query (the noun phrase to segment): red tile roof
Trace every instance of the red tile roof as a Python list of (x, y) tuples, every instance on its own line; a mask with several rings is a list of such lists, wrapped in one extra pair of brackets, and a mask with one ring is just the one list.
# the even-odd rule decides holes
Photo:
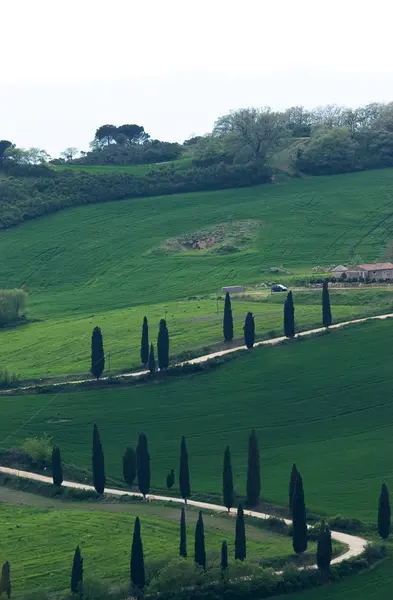
[(393, 264), (389, 262), (385, 263), (365, 264), (358, 265), (358, 268), (367, 271), (390, 270), (391, 268), (393, 271)]

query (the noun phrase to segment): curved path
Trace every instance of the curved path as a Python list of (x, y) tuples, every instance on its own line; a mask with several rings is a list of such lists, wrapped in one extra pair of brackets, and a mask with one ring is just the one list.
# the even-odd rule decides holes
[[(363, 538), (335, 531), (331, 531), (332, 539), (347, 545), (349, 550), (332, 560), (332, 564), (339, 563), (347, 559), (360, 555), (366, 547), (368, 542)], [(52, 478), (34, 473), (0, 466), (0, 472), (26, 479), (40, 481), (45, 483), (52, 484), (53, 482)], [(226, 507), (214, 504), (192, 500), (188, 500), (187, 505), (216, 512), (227, 512)], [(149, 494), (146, 497), (149, 502), (154, 500), (173, 503), (184, 504), (184, 500), (180, 498)], [(142, 497), (141, 493), (118, 489), (106, 488), (104, 493), (116, 496), (121, 496)], [(63, 486), (70, 488), (79, 489), (87, 491), (94, 491), (94, 487), (92, 486), (75, 482), (63, 481)], [(272, 516), (268, 514), (250, 510), (244, 510), (245, 515), (260, 519), (266, 519)], [(286, 524), (291, 524), (291, 520), (283, 519)], [(232, 514), (236, 514), (236, 509), (230, 509)]]

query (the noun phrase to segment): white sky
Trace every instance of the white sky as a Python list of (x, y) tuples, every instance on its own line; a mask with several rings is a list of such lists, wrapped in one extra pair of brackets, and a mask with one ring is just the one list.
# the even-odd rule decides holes
[(0, 20), (2, 47), (0, 70), (0, 139), (9, 139), (21, 147), (41, 146), (55, 156), (68, 145), (86, 149), (98, 126), (105, 123), (141, 123), (151, 135), (160, 139), (181, 141), (193, 134), (202, 134), (210, 130), (215, 119), (233, 108), (268, 105), (280, 109), (300, 103), (310, 107), (320, 104), (334, 103), (354, 106), (374, 101), (393, 102), (393, 81), (392, 38), (393, 6), (390, 0), (329, 0), (104, 0), (0, 0)]

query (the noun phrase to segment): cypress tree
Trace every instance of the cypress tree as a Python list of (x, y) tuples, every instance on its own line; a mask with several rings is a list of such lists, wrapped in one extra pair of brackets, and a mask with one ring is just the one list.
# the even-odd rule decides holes
[(293, 464), (290, 477), (289, 488), (289, 509), (292, 515), (292, 504), (295, 487), (296, 481), (298, 475), (298, 471), (296, 466), (297, 465)]
[(231, 462), (231, 458), (229, 446), (227, 446), (224, 454), (223, 475), (223, 501), (225, 505), (229, 512), (234, 503), (234, 493), (233, 478)]
[(223, 323), (223, 331), (224, 339), (227, 343), (233, 340), (233, 318), (232, 313), (230, 296), (227, 291), (225, 298), (224, 310)]
[(91, 372), (94, 377), (98, 380), (102, 374), (104, 370), (105, 364), (105, 360), (103, 344), (103, 340), (101, 330), (99, 327), (95, 327), (92, 334), (91, 345)]
[(323, 284), (322, 293), (322, 316), (323, 326), (327, 329), (332, 323), (332, 317), (331, 312), (330, 299), (328, 285), (328, 281), (324, 280)]
[(224, 572), (228, 567), (228, 551), (227, 542), (223, 540), (221, 548), (221, 571)]
[(255, 430), (253, 429), (249, 437), (248, 452), (247, 488), (247, 504), (250, 506), (254, 506), (259, 503), (261, 487), (260, 472), (260, 460), (257, 436)]
[(93, 484), (98, 494), (103, 494), (105, 487), (106, 479), (105, 475), (104, 456), (99, 434), (98, 429), (96, 424), (94, 424), (93, 435), (92, 462)]
[(154, 373), (156, 369), (156, 365), (154, 351), (154, 347), (152, 343), (150, 346), (150, 351), (148, 359), (148, 368), (151, 374), (153, 374)]
[(159, 330), (157, 344), (157, 348), (158, 362), (160, 370), (167, 370), (169, 363), (169, 335), (165, 319), (160, 319)]
[(132, 545), (130, 563), (130, 575), (132, 586), (141, 590), (143, 590), (145, 586), (145, 575), (144, 558), (139, 517), (136, 517), (134, 528)]
[(54, 445), (52, 452), (52, 471), (53, 483), (57, 486), (61, 486), (63, 481), (63, 473), (61, 459), (60, 451), (58, 447)]
[(244, 514), (242, 505), (239, 505), (237, 512), (236, 524), (235, 535), (235, 559), (243, 561), (246, 557), (246, 540), (245, 531)]
[(202, 513), (200, 510), (198, 519), (196, 524), (195, 535), (195, 548), (194, 559), (196, 564), (206, 569), (206, 555), (205, 546), (204, 525), (203, 520)]
[(81, 589), (83, 582), (83, 558), (82, 558), (79, 546), (77, 546), (74, 555), (72, 568), (71, 579), (71, 592), (76, 593), (81, 593)]
[(245, 344), (248, 349), (252, 349), (255, 341), (255, 323), (253, 315), (251, 312), (248, 312), (245, 319), (244, 328), (244, 336)]
[(9, 600), (11, 597), (11, 588), (10, 569), (10, 565), (8, 561), (7, 561), (3, 564), (2, 569), (0, 584), (0, 596), (4, 593), (5, 593)]
[(147, 436), (143, 433), (139, 433), (139, 437), (136, 451), (137, 461), (137, 468), (138, 486), (140, 491), (145, 498), (148, 493), (150, 489), (150, 456), (148, 450)]
[(190, 480), (188, 460), (188, 455), (185, 438), (183, 435), (181, 441), (180, 457), (179, 480), (179, 485), (181, 497), (185, 500), (185, 503), (187, 503), (187, 498), (189, 498), (191, 494), (190, 485)]
[(136, 477), (136, 454), (132, 447), (127, 447), (124, 453), (123, 458), (123, 478), (125, 482), (128, 486), (132, 486)]
[(293, 544), (293, 549), (298, 554), (304, 552), (307, 548), (307, 544), (308, 538), (307, 534), (306, 511), (302, 477), (300, 473), (298, 473), (295, 486), (292, 505), (292, 512)]
[(295, 322), (294, 313), (295, 311), (293, 301), (292, 292), (290, 291), (287, 296), (284, 306), (284, 333), (287, 338), (293, 338), (295, 335)]
[(166, 485), (168, 490), (172, 488), (175, 482), (175, 474), (173, 469), (171, 469), (171, 470), (168, 474), (166, 480)]
[(142, 330), (141, 343), (141, 348), (140, 350), (141, 362), (144, 366), (148, 363), (149, 357), (149, 352), (148, 329), (148, 321), (146, 315), (143, 320)]
[(186, 519), (185, 510), (183, 506), (181, 510), (180, 531), (180, 538), (179, 555), (185, 558), (187, 557), (187, 549), (186, 528)]
[(385, 483), (383, 483), (381, 489), (378, 508), (378, 531), (381, 538), (385, 540), (388, 538), (391, 531), (391, 511), (388, 488)]
[(318, 541), (317, 552), (317, 564), (319, 569), (323, 572), (328, 572), (330, 567), (330, 563), (332, 558), (332, 546), (331, 533), (329, 527), (322, 523), (319, 537)]

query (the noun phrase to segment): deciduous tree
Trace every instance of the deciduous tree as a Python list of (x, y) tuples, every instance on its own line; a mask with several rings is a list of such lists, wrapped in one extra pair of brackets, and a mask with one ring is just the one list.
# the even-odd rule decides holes
[(99, 127), (96, 131), (95, 135), (95, 139), (103, 144), (109, 145), (115, 141), (117, 131), (117, 127), (110, 124), (106, 124)]
[(196, 524), (195, 535), (195, 546), (194, 559), (196, 564), (206, 569), (206, 555), (205, 544), (204, 525), (203, 520), (202, 513), (200, 510), (198, 519)]
[(227, 343), (233, 340), (233, 320), (231, 304), (230, 296), (227, 291), (225, 298), (224, 310), (223, 323), (223, 329), (224, 339)]
[(246, 557), (246, 537), (245, 532), (244, 513), (242, 505), (239, 505), (237, 512), (236, 524), (235, 535), (235, 559), (243, 561)]
[(186, 518), (185, 509), (183, 506), (181, 510), (180, 531), (180, 536), (179, 555), (185, 558), (187, 557), (187, 541), (186, 522)]
[(132, 486), (136, 477), (136, 453), (132, 447), (127, 447), (124, 453), (123, 458), (123, 478), (125, 482), (128, 486)]
[[(148, 321), (146, 315), (143, 320), (142, 330), (141, 343), (141, 351), (140, 349), (141, 362), (144, 366), (148, 363), (149, 359), (149, 351), (148, 328)], [(154, 354), (154, 348), (153, 350), (153, 356)]]
[(296, 481), (293, 498), (292, 509), (293, 533), (293, 549), (298, 554), (304, 552), (307, 548), (308, 537), (307, 533), (306, 510), (304, 496), (303, 482), (301, 474), (299, 472)]
[(232, 471), (231, 458), (229, 446), (227, 446), (224, 454), (223, 475), (223, 501), (225, 505), (229, 512), (234, 504), (234, 494), (233, 475)]
[(63, 481), (63, 472), (61, 460), (60, 449), (56, 446), (54, 446), (52, 452), (52, 472), (53, 482), (55, 486), (61, 486)]
[(160, 370), (167, 370), (169, 363), (169, 335), (165, 319), (160, 319), (159, 330), (157, 344), (158, 363)]
[(93, 484), (98, 494), (103, 494), (104, 492), (106, 480), (105, 472), (104, 457), (103, 450), (97, 426), (98, 425), (94, 424), (93, 433), (92, 461)]
[(323, 283), (322, 294), (322, 316), (323, 326), (326, 328), (330, 327), (332, 323), (332, 317), (331, 312), (330, 299), (328, 286), (328, 282), (326, 279)]
[(388, 488), (384, 482), (381, 487), (381, 491), (379, 500), (378, 511), (378, 531), (381, 538), (385, 540), (389, 537), (391, 530), (391, 511), (389, 495)]
[(293, 338), (295, 335), (295, 320), (294, 313), (295, 311), (293, 301), (292, 292), (290, 291), (287, 296), (284, 306), (284, 333), (287, 338)]
[(191, 494), (190, 483), (190, 479), (188, 459), (188, 453), (186, 445), (185, 437), (183, 435), (181, 440), (180, 455), (179, 481), (180, 492), (181, 496), (187, 504), (187, 498), (189, 498)]
[(139, 517), (136, 517), (134, 528), (130, 562), (130, 577), (132, 586), (137, 589), (143, 591), (146, 583), (145, 572), (143, 548), (141, 536), (141, 530)]
[(103, 344), (103, 339), (100, 327), (95, 327), (92, 334), (91, 347), (91, 372), (94, 377), (98, 380), (102, 374), (104, 370), (105, 364), (105, 360)]
[(256, 432), (253, 428), (249, 438), (248, 451), (247, 487), (247, 504), (250, 506), (255, 506), (259, 503), (261, 487), (260, 470), (260, 459), (258, 443)]
[(148, 444), (146, 435), (140, 432), (136, 451), (137, 459), (137, 467), (138, 485), (140, 492), (144, 495), (144, 499), (149, 492), (150, 488), (150, 456), (148, 450)]
[(77, 546), (74, 555), (72, 568), (71, 579), (71, 592), (78, 593), (82, 596), (83, 572), (83, 558), (82, 558), (79, 546)]
[(245, 344), (248, 349), (252, 349), (255, 341), (255, 323), (253, 315), (251, 312), (248, 312), (245, 319), (244, 328), (244, 336)]

